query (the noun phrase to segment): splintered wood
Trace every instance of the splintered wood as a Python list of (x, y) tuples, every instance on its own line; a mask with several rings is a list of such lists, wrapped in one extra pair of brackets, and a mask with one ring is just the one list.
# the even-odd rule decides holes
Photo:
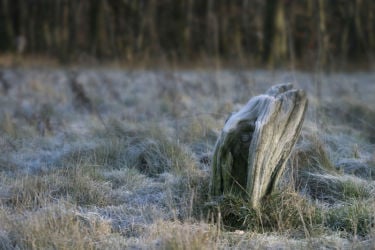
[(253, 208), (257, 209), (262, 199), (273, 191), (284, 170), (289, 155), (299, 136), (307, 107), (307, 98), (305, 92), (302, 90), (293, 89), (292, 84), (280, 84), (272, 87), (264, 94), (253, 98), (243, 107), (236, 113), (232, 114), (226, 122), (216, 144), (213, 156), (211, 179), (211, 195), (218, 196), (227, 193), (241, 194), (248, 198)]

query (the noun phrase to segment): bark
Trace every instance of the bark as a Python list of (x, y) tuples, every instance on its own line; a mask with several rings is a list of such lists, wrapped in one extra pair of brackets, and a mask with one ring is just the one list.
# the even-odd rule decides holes
[(307, 98), (303, 90), (292, 89), (292, 84), (280, 84), (269, 89), (265, 94), (253, 98), (241, 109), (229, 117), (225, 124), (221, 134), (217, 141), (214, 151), (211, 178), (211, 195), (216, 196), (228, 193), (240, 194), (248, 198), (253, 208), (258, 209), (262, 199), (273, 191), (279, 180), (291, 151), (299, 136), (307, 107)]

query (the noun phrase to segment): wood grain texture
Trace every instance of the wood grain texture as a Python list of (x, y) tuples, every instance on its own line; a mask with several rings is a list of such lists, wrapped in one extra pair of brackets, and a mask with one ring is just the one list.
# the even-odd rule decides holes
[(284, 170), (289, 155), (299, 136), (307, 107), (307, 98), (305, 92), (302, 90), (293, 89), (292, 84), (280, 84), (272, 87), (264, 94), (253, 98), (236, 113), (232, 114), (226, 122), (215, 146), (212, 163), (211, 184), (211, 195), (216, 196), (228, 193), (241, 194), (248, 198), (254, 208), (258, 208), (262, 199), (273, 191)]

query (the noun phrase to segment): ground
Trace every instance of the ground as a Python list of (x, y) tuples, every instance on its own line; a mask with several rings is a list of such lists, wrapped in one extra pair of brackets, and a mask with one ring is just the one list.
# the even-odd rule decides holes
[[(72, 69), (30, 68), (4, 68), (0, 70), (0, 249), (124, 249), (241, 249), (356, 248), (369, 249), (375, 245), (374, 219), (375, 213), (375, 74), (363, 72), (351, 73), (318, 73), (254, 70), (133, 70), (81, 68)], [(253, 211), (244, 200), (230, 196), (215, 198), (208, 196), (211, 156), (215, 142), (229, 114), (237, 110), (253, 96), (261, 94), (272, 84), (292, 82), (296, 88), (303, 88), (308, 94), (309, 106), (301, 136), (289, 160), (286, 171), (276, 193), (266, 200), (262, 211)]]

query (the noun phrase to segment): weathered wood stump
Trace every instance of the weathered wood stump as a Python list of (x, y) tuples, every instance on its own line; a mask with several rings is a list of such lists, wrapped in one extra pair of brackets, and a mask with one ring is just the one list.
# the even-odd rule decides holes
[(212, 196), (218, 196), (227, 193), (233, 193), (243, 195), (248, 198), (253, 208), (257, 209), (262, 199), (273, 191), (284, 170), (289, 155), (299, 136), (307, 107), (307, 98), (305, 92), (301, 90), (292, 89), (292, 84), (281, 84), (272, 87), (263, 95), (257, 96), (249, 100), (249, 102), (236, 113), (232, 114), (226, 122), (220, 136), (217, 140), (213, 156), (210, 191)]

